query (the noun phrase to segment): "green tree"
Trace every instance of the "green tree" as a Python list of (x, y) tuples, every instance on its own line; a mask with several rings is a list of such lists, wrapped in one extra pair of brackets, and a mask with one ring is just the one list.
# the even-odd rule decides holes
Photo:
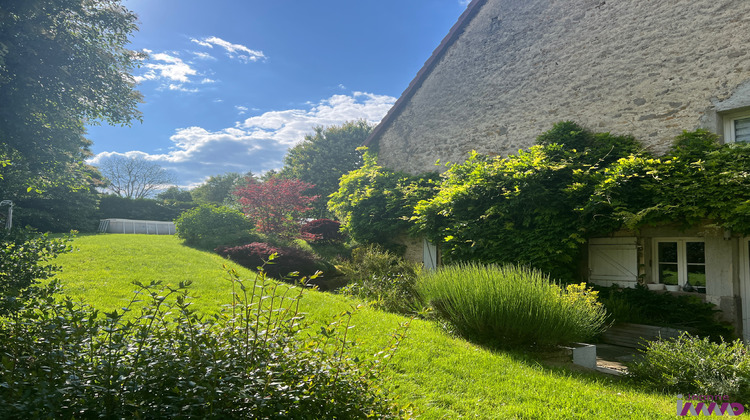
[(125, 48), (129, 36), (136, 28), (136, 16), (122, 6), (118, 0), (7, 0), (0, 3), (0, 160), (10, 160), (10, 165), (0, 169), (3, 181), (0, 185), (0, 196), (5, 199), (21, 200), (29, 190), (41, 194), (56, 187), (79, 192), (92, 189), (96, 177), (84, 161), (90, 154), (90, 142), (85, 137), (84, 123), (128, 124), (141, 116), (136, 108), (141, 96), (134, 88), (136, 82), (130, 73), (144, 55)]
[(170, 186), (170, 187), (156, 195), (156, 198), (161, 200), (173, 202), (192, 202), (193, 200), (192, 196), (190, 191), (183, 190), (176, 186)]
[(247, 177), (251, 178), (255, 176), (249, 171), (245, 176), (235, 172), (229, 172), (224, 174), (209, 177), (204, 183), (195, 188), (190, 191), (193, 201), (203, 204), (211, 204), (222, 205), (233, 200), (232, 191), (237, 188), (240, 182)]
[(307, 194), (312, 195), (318, 195), (325, 198), (314, 205), (315, 216), (320, 218), (328, 215), (325, 203), (327, 197), (338, 190), (341, 176), (360, 167), (363, 163), (361, 151), (357, 150), (364, 142), (373, 128), (367, 122), (360, 120), (345, 123), (340, 126), (315, 127), (314, 134), (305, 136), (303, 142), (290, 149), (284, 159), (284, 166), (281, 171), (281, 176), (287, 178), (293, 178), (315, 185)]
[(14, 165), (27, 165), (30, 172), (29, 183), (36, 182), (43, 186), (67, 174), (66, 165), (82, 161), (88, 151), (89, 142), (84, 139), (83, 121), (94, 122), (104, 121), (114, 124), (127, 124), (140, 116), (136, 108), (141, 96), (134, 89), (135, 81), (130, 74), (142, 55), (125, 48), (130, 33), (136, 29), (136, 16), (113, 0), (10, 0), (0, 6), (0, 107), (0, 137), (5, 155), (11, 159)]

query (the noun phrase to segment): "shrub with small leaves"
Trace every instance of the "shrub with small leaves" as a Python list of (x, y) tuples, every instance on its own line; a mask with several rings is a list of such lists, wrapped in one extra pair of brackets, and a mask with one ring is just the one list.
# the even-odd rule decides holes
[(217, 206), (209, 204), (204, 204), (183, 213), (175, 220), (177, 236), (185, 240), (186, 244), (206, 249), (213, 249), (221, 245), (236, 245), (240, 243), (247, 243), (253, 236), (250, 232), (254, 224), (238, 210), (223, 206)]
[(719, 310), (715, 305), (704, 301), (700, 296), (692, 295), (683, 295), (668, 293), (654, 293), (641, 284), (634, 288), (621, 288), (614, 285), (610, 287), (595, 287), (600, 293), (600, 300), (607, 309), (612, 321), (618, 323), (635, 323), (662, 326), (687, 330), (700, 337), (708, 337), (712, 341), (730, 340), (734, 338), (732, 326), (728, 323), (719, 320), (716, 315)]
[(747, 348), (739, 339), (732, 342), (713, 343), (707, 338), (700, 338), (684, 333), (679, 338), (650, 342), (643, 351), (643, 356), (628, 365), (630, 376), (637, 380), (657, 389), (667, 392), (677, 392), (685, 394), (699, 394), (728, 395), (734, 401), (750, 404), (750, 356)]
[(333, 244), (343, 242), (345, 238), (344, 234), (340, 231), (340, 222), (328, 219), (316, 219), (304, 224), (301, 228), (301, 237), (310, 243), (321, 244)]
[(279, 247), (266, 243), (254, 242), (249, 244), (232, 247), (220, 247), (215, 250), (218, 254), (248, 268), (255, 270), (268, 262), (271, 255), (275, 255), (274, 260), (264, 268), (268, 274), (279, 279), (285, 278), (295, 272), (302, 276), (310, 276), (319, 271), (326, 271), (327, 267), (323, 261), (319, 260), (311, 253), (294, 247)]
[(72, 249), (69, 243), (71, 238), (52, 239), (46, 234), (40, 234), (24, 229), (17, 229), (12, 231), (0, 230), (0, 315), (11, 310), (20, 304), (19, 300), (34, 292), (30, 287), (42, 280), (50, 278), (59, 271), (59, 266), (49, 263), (61, 253), (68, 252)]
[(279, 418), (311, 419), (400, 418), (407, 414), (392, 402), (379, 383), (385, 362), (396, 350), (406, 327), (395, 334), (382, 355), (367, 360), (350, 356), (351, 341), (347, 337), (353, 312), (345, 312), (328, 325), (313, 327), (297, 310), (303, 290), (268, 280), (262, 272), (250, 280), (243, 280), (230, 270), (234, 293), (232, 302), (223, 313), (207, 317), (190, 308), (189, 281), (175, 287), (135, 283), (146, 306), (139, 307), (135, 299), (121, 311), (101, 314), (90, 307), (73, 302), (70, 298), (59, 299), (50, 286), (11, 317), (0, 318), (0, 418), (210, 418), (214, 419)]

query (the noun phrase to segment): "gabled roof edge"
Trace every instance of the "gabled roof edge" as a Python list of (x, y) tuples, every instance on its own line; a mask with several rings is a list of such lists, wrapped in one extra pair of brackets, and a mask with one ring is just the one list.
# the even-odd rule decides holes
[(368, 146), (383, 132), (385, 128), (400, 112), (406, 103), (421, 85), (426, 78), (448, 49), (456, 40), (466, 26), (486, 2), (488, 0), (472, 0), (455, 24), (452, 27), (449, 32), (425, 63), (411, 82), (385, 116), (373, 130), (365, 141), (363, 145)]

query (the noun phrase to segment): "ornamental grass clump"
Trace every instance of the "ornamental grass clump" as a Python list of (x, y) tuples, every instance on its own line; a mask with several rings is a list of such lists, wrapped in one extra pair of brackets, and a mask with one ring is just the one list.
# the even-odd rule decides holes
[(596, 292), (586, 288), (585, 284), (571, 285), (564, 288), (550, 281), (549, 277), (538, 270), (510, 265), (503, 266), (467, 264), (446, 267), (422, 275), (418, 281), (417, 288), (424, 302), (430, 304), (440, 316), (446, 319), (459, 334), (484, 343), (501, 347), (532, 346), (543, 347), (572, 342), (588, 340), (605, 329), (606, 311), (596, 299)]

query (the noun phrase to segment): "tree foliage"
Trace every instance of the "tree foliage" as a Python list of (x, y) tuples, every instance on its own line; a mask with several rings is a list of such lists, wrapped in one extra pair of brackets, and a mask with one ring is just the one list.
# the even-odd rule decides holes
[(128, 124), (141, 116), (135, 107), (140, 100), (131, 72), (144, 56), (126, 48), (130, 35), (136, 28), (136, 16), (121, 5), (119, 0), (11, 0), (0, 3), (0, 161), (10, 161), (0, 169), (0, 198), (16, 201), (19, 215), (23, 214), (25, 222), (46, 229), (60, 230), (72, 226), (85, 229), (85, 224), (74, 225), (70, 222), (95, 209), (98, 172), (83, 161), (92, 154), (89, 149), (91, 142), (85, 138), (85, 123)]
[(298, 234), (301, 220), (306, 211), (310, 210), (310, 205), (319, 197), (302, 194), (314, 186), (298, 180), (274, 178), (261, 182), (253, 178), (247, 178), (246, 185), (236, 189), (233, 193), (237, 198), (238, 203), (246, 215), (256, 223), (256, 227), (259, 232), (279, 235), (285, 237), (293, 237)]
[(375, 243), (387, 246), (392, 244), (395, 238), (409, 229), (412, 225), (409, 220), (418, 201), (429, 197), (434, 193), (435, 181), (439, 176), (436, 174), (426, 174), (422, 176), (415, 176), (400, 172), (395, 172), (379, 166), (375, 156), (367, 151), (363, 157), (363, 164), (360, 168), (350, 172), (341, 177), (339, 189), (330, 196), (328, 206), (342, 224), (343, 230), (356, 240), (363, 243)]
[(177, 186), (171, 186), (156, 195), (156, 198), (162, 200), (169, 202), (193, 202), (191, 191), (181, 189)]
[(245, 179), (254, 177), (252, 173), (248, 172), (245, 176), (235, 172), (229, 172), (224, 174), (211, 176), (202, 184), (192, 189), (190, 192), (194, 201), (203, 204), (209, 204), (222, 205), (234, 199), (232, 192)]
[(112, 156), (104, 161), (100, 166), (102, 173), (108, 180), (108, 189), (118, 196), (133, 199), (137, 199), (146, 198), (150, 196), (156, 191), (175, 181), (173, 176), (159, 165), (144, 158), (136, 157)]
[(173, 221), (182, 213), (197, 206), (197, 204), (190, 202), (168, 201), (149, 199), (130, 199), (109, 194), (101, 196), (97, 215), (97, 219), (116, 218), (143, 220), (166, 221)]
[(64, 184), (74, 186), (85, 184), (86, 177), (79, 177), (90, 144), (84, 137), (83, 120), (89, 123), (103, 121), (114, 124), (126, 124), (140, 116), (136, 108), (141, 96), (134, 90), (135, 82), (130, 73), (143, 56), (125, 48), (130, 34), (136, 29), (136, 16), (114, 0), (14, 0), (4, 2), (0, 8), (0, 131), (3, 157), (11, 160), (13, 170), (23, 174), (14, 178), (19, 187), (43, 189), (48, 186)]
[[(280, 173), (282, 177), (297, 179), (315, 185), (310, 189), (310, 194), (326, 198), (338, 189), (341, 176), (360, 167), (362, 163), (362, 152), (357, 150), (364, 142), (373, 128), (366, 121), (361, 120), (344, 123), (340, 126), (314, 127), (314, 134), (306, 135), (303, 141), (289, 150), (284, 158), (284, 166)], [(325, 217), (327, 213), (324, 199), (314, 206), (316, 213), (314, 217)]]

